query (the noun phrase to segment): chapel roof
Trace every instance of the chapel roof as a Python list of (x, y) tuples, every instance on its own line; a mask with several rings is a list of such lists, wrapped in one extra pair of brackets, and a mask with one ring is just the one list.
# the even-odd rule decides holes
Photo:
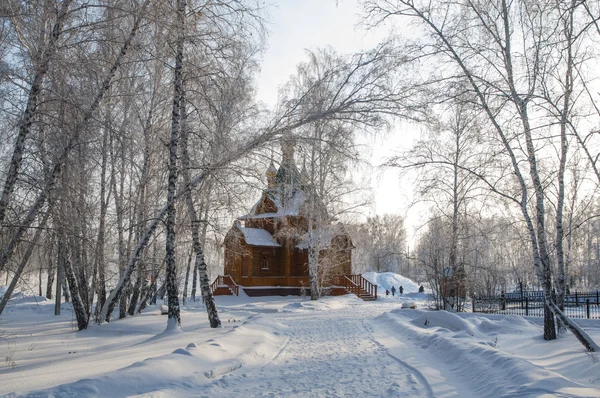
[[(313, 213), (313, 217), (316, 217), (315, 212), (320, 210), (322, 219), (327, 219), (327, 213), (323, 203), (309, 183), (304, 163), (302, 172), (298, 170), (294, 160), (295, 140), (288, 137), (281, 142), (282, 160), (277, 170), (272, 160), (266, 172), (268, 188), (264, 190), (260, 198), (253, 206), (248, 214), (237, 218), (241, 220), (275, 218), (289, 216), (297, 217), (302, 215), (307, 216), (309, 212)], [(267, 199), (271, 201), (275, 207), (275, 211), (270, 207), (261, 206)], [(308, 209), (309, 197), (313, 198), (314, 211)]]
[(263, 229), (239, 227), (242, 233), (247, 244), (251, 246), (259, 246), (278, 247), (282, 246), (276, 242), (272, 235), (267, 231)]
[[(249, 219), (272, 218), (287, 216), (300, 216), (303, 212), (303, 206), (307, 200), (307, 196), (305, 192), (301, 190), (297, 190), (291, 197), (283, 201), (277, 190), (269, 190), (271, 189), (265, 191), (263, 196), (258, 200), (250, 210), (249, 214), (239, 217), (240, 220)], [(276, 205), (277, 212), (257, 213), (259, 205), (261, 204), (265, 197), (266, 196)]]

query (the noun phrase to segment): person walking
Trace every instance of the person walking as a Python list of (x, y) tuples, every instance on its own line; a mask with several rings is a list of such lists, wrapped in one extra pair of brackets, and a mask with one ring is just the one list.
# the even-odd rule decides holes
[(399, 294), (402, 295), (403, 293), (403, 286), (400, 286), (399, 289)]
[(392, 296), (396, 296), (395, 295), (396, 290), (394, 286), (393, 285), (391, 289), (392, 295)]

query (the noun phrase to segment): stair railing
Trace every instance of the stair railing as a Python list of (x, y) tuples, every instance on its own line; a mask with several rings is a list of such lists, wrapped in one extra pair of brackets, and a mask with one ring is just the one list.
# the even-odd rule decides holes
[(236, 296), (239, 296), (239, 285), (237, 285), (233, 278), (229, 275), (226, 275), (222, 278), (224, 279), (223, 281), (232, 291)]
[(217, 277), (210, 286), (211, 293), (213, 293), (214, 294), (217, 288), (220, 283), (219, 282), (219, 278), (220, 280), (221, 276), (217, 276)]
[(365, 291), (370, 295), (377, 299), (377, 286), (366, 279), (360, 274), (356, 274), (352, 275), (344, 275), (344, 287), (354, 294), (360, 297), (361, 290)]
[(344, 275), (343, 279), (342, 280), (342, 284), (344, 288), (353, 294), (359, 296), (360, 292), (360, 287), (352, 281), (352, 280), (349, 275)]
[(229, 275), (222, 276), (220, 274), (210, 286), (211, 292), (214, 294), (218, 287), (221, 286), (228, 286), (228, 287), (237, 297), (239, 294), (239, 285), (236, 284), (233, 278)]

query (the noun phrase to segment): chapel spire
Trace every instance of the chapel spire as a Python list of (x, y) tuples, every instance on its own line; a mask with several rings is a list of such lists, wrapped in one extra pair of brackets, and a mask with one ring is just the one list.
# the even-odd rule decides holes
[(268, 188), (271, 189), (275, 187), (276, 183), (277, 168), (274, 165), (273, 160), (271, 160), (270, 164), (265, 174), (266, 174), (267, 180)]

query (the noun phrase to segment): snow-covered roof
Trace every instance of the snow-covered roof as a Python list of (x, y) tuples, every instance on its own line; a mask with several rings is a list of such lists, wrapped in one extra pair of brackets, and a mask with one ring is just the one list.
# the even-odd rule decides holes
[(297, 216), (301, 214), (302, 205), (306, 202), (307, 196), (305, 192), (301, 190), (297, 190), (290, 199), (282, 203), (276, 192), (266, 192), (267, 197), (274, 202), (278, 212), (272, 213), (274, 212), (258, 214), (256, 212), (259, 205), (263, 200), (263, 196), (252, 208), (249, 214), (239, 217), (239, 219), (249, 219), (270, 218), (274, 218), (286, 216)]
[(247, 244), (253, 246), (259, 246), (280, 247), (281, 245), (277, 243), (271, 234), (267, 231), (262, 229), (254, 228), (249, 228), (239, 227), (242, 233)]
[(240, 217), (237, 219), (243, 220), (250, 219), (254, 219), (273, 218), (278, 217), (278, 213), (274, 213), (270, 212), (271, 213), (264, 213), (255, 215), (249, 214)]

